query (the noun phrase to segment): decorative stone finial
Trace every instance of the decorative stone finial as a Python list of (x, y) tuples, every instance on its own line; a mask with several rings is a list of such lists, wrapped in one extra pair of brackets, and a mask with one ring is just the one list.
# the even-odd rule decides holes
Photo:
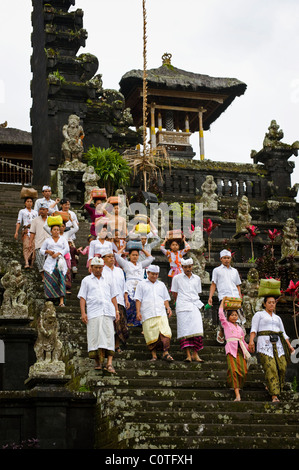
[(162, 65), (171, 65), (171, 61), (172, 55), (171, 53), (164, 53), (162, 57)]

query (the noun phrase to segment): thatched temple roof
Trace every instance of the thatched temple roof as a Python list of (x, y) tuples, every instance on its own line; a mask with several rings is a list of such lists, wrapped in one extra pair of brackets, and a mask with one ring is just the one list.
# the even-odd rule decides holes
[[(147, 71), (148, 94), (148, 103), (155, 102), (158, 108), (159, 104), (185, 107), (186, 108), (198, 108), (202, 107), (207, 110), (204, 114), (203, 129), (208, 130), (211, 124), (223, 113), (236, 97), (243, 95), (247, 88), (246, 84), (234, 78), (218, 78), (179, 69), (169, 64), (165, 64), (160, 67), (155, 69), (151, 69)], [(124, 75), (120, 81), (120, 92), (124, 95), (126, 102), (126, 106), (130, 108), (134, 121), (135, 125), (142, 125), (142, 94), (143, 70), (131, 70)], [(190, 128), (191, 132), (198, 130), (198, 119), (194, 117), (190, 122)]]
[(4, 145), (9, 146), (13, 145), (24, 146), (32, 146), (32, 137), (30, 132), (24, 131), (18, 129), (6, 127), (0, 127), (0, 145)]

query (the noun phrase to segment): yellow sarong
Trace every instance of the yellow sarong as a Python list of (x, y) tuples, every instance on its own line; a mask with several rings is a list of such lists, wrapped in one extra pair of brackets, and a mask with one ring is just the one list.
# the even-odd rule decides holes
[(154, 343), (158, 340), (160, 333), (164, 336), (170, 338), (172, 337), (172, 333), (169, 324), (167, 315), (161, 315), (163, 316), (152, 317), (146, 320), (142, 324), (145, 341), (147, 345)]

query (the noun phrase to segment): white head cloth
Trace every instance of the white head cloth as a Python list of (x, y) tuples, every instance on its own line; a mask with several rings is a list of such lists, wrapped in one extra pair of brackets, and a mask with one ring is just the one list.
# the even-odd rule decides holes
[(112, 249), (107, 248), (101, 252), (101, 256), (104, 257), (104, 256), (114, 254)]
[(104, 261), (103, 259), (98, 257), (94, 257), (91, 261), (90, 265), (93, 266), (93, 265), (96, 266), (104, 266)]
[(51, 191), (51, 187), (46, 185), (45, 184), (42, 188), (42, 191), (49, 190)]
[(160, 267), (156, 265), (150, 265), (149, 267), (148, 265), (147, 271), (155, 273), (159, 273), (160, 271)]
[(220, 258), (224, 256), (228, 256), (231, 257), (231, 252), (228, 250), (225, 249), (221, 251), (220, 254)]
[(186, 259), (182, 258), (181, 263), (182, 267), (183, 266), (193, 265), (193, 259), (191, 258)]

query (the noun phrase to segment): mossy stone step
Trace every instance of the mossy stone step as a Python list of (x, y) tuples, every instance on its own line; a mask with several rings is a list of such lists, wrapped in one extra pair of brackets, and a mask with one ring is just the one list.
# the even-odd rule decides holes
[[(144, 421), (135, 422), (130, 420), (127, 416), (118, 423), (116, 420), (117, 425), (121, 424), (123, 427), (122, 433), (126, 433), (130, 435), (138, 434), (139, 439), (146, 436), (149, 442), (152, 437), (163, 437), (167, 434), (171, 439), (171, 436), (199, 436), (203, 438), (206, 436), (225, 437), (230, 437), (234, 436), (239, 438), (242, 437), (262, 437), (269, 436), (283, 439), (290, 435), (296, 437), (296, 433), (299, 428), (295, 425), (283, 425), (261, 424), (255, 423), (254, 427), (250, 424), (242, 423), (238, 424), (226, 422), (224, 416), (222, 424), (212, 424), (199, 421), (196, 423), (180, 421), (175, 423), (165, 420), (162, 412), (161, 419), (159, 423)], [(299, 439), (297, 436), (297, 445), (299, 445)]]
[(266, 436), (262, 437), (248, 436), (198, 436), (160, 436), (142, 437), (137, 436), (132, 438), (124, 439), (122, 444), (122, 448), (133, 449), (152, 449), (169, 450), (176, 449), (185, 450), (202, 449), (211, 450), (244, 449), (298, 449), (298, 438), (292, 436), (284, 437), (276, 437)]

